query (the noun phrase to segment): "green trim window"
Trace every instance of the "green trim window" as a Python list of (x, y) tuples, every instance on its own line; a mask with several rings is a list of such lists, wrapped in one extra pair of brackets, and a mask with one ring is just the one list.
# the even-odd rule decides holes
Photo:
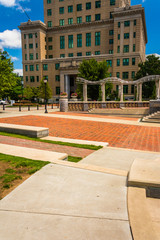
[(26, 39), (26, 34), (24, 34), (24, 39)]
[(48, 70), (48, 64), (43, 64), (43, 70), (46, 71)]
[(48, 37), (48, 42), (52, 42), (52, 37)]
[(29, 59), (32, 60), (34, 60), (33, 54), (31, 52), (29, 55)]
[(60, 66), (60, 64), (58, 63), (55, 64), (55, 69), (58, 70)]
[(52, 14), (52, 9), (47, 9), (47, 16), (51, 16)]
[(59, 26), (64, 26), (64, 19), (60, 19), (59, 22)]
[(118, 34), (118, 40), (120, 40), (120, 34)]
[(33, 49), (33, 44), (29, 44), (29, 49)]
[(136, 46), (137, 45), (133, 44), (133, 52), (137, 51), (136, 50)]
[(60, 82), (60, 75), (56, 75), (55, 77), (55, 81), (58, 82)]
[(36, 71), (39, 71), (39, 64), (36, 64)]
[(101, 1), (95, 1), (95, 8), (101, 8)]
[(37, 78), (37, 82), (39, 82), (39, 76), (35, 77)]
[(95, 55), (100, 55), (100, 51), (95, 51)]
[(113, 14), (112, 16), (113, 12), (110, 12), (110, 19), (114, 18), (113, 17)]
[(112, 67), (112, 60), (106, 60), (108, 66)]
[(60, 58), (65, 58), (65, 54), (60, 54)]
[(124, 94), (128, 94), (128, 85), (123, 85), (123, 92)]
[(51, 46), (50, 44), (48, 47), (48, 50), (52, 50), (53, 48), (52, 44)]
[(136, 26), (137, 22), (135, 18), (134, 22), (134, 26)]
[(59, 0), (59, 2), (63, 2), (65, 0)]
[(36, 53), (36, 59), (38, 59), (38, 53)]
[(60, 36), (60, 49), (65, 49), (65, 36)]
[(26, 76), (26, 82), (28, 82), (28, 76)]
[(129, 39), (129, 33), (124, 33), (124, 39)]
[(117, 59), (117, 66), (120, 66), (120, 59)]
[(73, 53), (69, 53), (68, 56), (69, 57), (73, 57), (74, 56)]
[(101, 42), (101, 33), (99, 32), (95, 32), (95, 46), (99, 46)]
[(25, 65), (25, 70), (27, 73), (28, 69), (28, 65)]
[(130, 25), (130, 21), (124, 21), (124, 25), (125, 27), (129, 27)]
[(91, 8), (91, 2), (87, 2), (86, 5), (86, 10), (90, 10)]
[(27, 44), (24, 44), (24, 48), (27, 49)]
[(35, 77), (34, 76), (30, 76), (30, 82), (35, 82)]
[(78, 24), (82, 23), (82, 17), (80, 16), (81, 17), (77, 17), (77, 22)]
[(132, 71), (132, 79), (136, 78), (135, 77), (135, 71)]
[(112, 73), (110, 71), (109, 76), (112, 77)]
[(69, 5), (71, 6), (68, 6), (68, 13), (72, 13), (73, 11), (73, 5)]
[(52, 21), (48, 21), (47, 25), (48, 23), (48, 27), (52, 27)]
[(124, 58), (123, 61), (123, 66), (128, 66), (129, 64), (129, 58)]
[(117, 53), (120, 53), (120, 46), (117, 46)]
[(64, 14), (64, 7), (60, 7), (59, 10), (59, 14)]
[(77, 11), (82, 11), (82, 4), (77, 4)]
[(135, 58), (132, 58), (132, 65), (135, 65)]
[(60, 87), (56, 87), (56, 95), (59, 95), (60, 93)]
[(91, 52), (86, 52), (86, 56), (90, 56), (91, 54)]
[(91, 15), (87, 15), (86, 18), (86, 22), (91, 22)]
[(131, 85), (131, 94), (134, 94), (134, 87), (135, 89), (134, 85)]
[(95, 21), (97, 21), (101, 20), (101, 14), (95, 14)]
[(36, 43), (36, 48), (38, 48), (38, 43)]
[(53, 57), (53, 55), (49, 55), (49, 59), (52, 59)]
[(109, 54), (113, 54), (113, 50), (109, 50)]
[(73, 35), (69, 35), (68, 38), (68, 48), (73, 48)]
[(32, 39), (33, 38), (33, 34), (30, 33), (29, 35), (29, 39)]
[(77, 47), (82, 47), (82, 34), (77, 34)]
[(39, 37), (38, 36), (36, 32), (35, 34), (35, 38)]
[(78, 56), (82, 56), (82, 52), (78, 52), (77, 55)]
[(51, 0), (47, 0), (47, 4), (51, 4)]
[(118, 24), (118, 28), (120, 28), (121, 23), (119, 21)]
[(87, 47), (91, 46), (91, 33), (86, 33), (86, 45)]
[(114, 42), (114, 40), (113, 39), (109, 39), (109, 44), (113, 44)]
[(117, 72), (116, 75), (117, 78), (120, 78), (120, 72)]
[(73, 18), (68, 18), (68, 25), (72, 25), (73, 23)]
[(124, 72), (122, 73), (123, 79), (128, 79), (129, 75), (129, 73), (128, 72)]
[(129, 45), (124, 45), (123, 53), (124, 52), (125, 53), (129, 52)]
[(27, 54), (25, 54), (25, 60), (27, 60)]
[(133, 32), (133, 38), (136, 38), (136, 32)]
[(109, 36), (113, 36), (114, 34), (114, 30), (109, 30)]
[(114, 6), (116, 2), (116, 0), (110, 0), (110, 6)]

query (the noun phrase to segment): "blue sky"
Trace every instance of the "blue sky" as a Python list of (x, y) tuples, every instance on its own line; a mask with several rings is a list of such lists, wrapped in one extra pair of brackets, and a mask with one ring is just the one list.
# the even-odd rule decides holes
[[(7, 51), (12, 57), (12, 59), (14, 62), (14, 68), (22, 70), (22, 61), (21, 44), (20, 33), (18, 29), (18, 25), (22, 22), (26, 22), (28, 20), (26, 16), (21, 9), (20, 4), (25, 9), (27, 13), (30, 17), (32, 21), (37, 20), (44, 21), (43, 14), (43, 0), (0, 0), (0, 40), (0, 47)], [(146, 22), (147, 26), (148, 43), (146, 47), (146, 54), (155, 53), (160, 54), (160, 25), (159, 27), (160, 17), (159, 13), (160, 9), (160, 0), (131, 0), (131, 5), (142, 4), (143, 7), (145, 7)]]

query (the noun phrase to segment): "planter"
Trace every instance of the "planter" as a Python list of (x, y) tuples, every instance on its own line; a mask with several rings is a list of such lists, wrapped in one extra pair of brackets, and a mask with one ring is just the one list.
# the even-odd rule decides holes
[(77, 96), (71, 96), (71, 101), (77, 101)]
[(60, 101), (59, 99), (60, 107), (60, 112), (68, 112), (68, 97), (66, 96), (60, 96)]

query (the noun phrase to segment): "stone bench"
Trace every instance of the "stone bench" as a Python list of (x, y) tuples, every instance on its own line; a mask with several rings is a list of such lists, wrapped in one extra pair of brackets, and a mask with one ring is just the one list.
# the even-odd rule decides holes
[(13, 134), (27, 135), (25, 136), (40, 138), (45, 137), (49, 135), (49, 130), (48, 128), (38, 127), (22, 125), (8, 124), (4, 123), (0, 123), (0, 132), (15, 133)]

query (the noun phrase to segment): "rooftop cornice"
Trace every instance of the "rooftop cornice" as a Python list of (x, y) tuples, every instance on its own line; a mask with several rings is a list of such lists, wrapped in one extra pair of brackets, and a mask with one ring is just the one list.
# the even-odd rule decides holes
[(20, 26), (17, 27), (22, 31), (23, 30), (35, 29), (40, 28), (44, 30), (45, 32), (47, 29), (46, 24), (40, 21), (41, 20), (35, 21), (28, 20), (30, 21), (22, 23), (21, 22)]

